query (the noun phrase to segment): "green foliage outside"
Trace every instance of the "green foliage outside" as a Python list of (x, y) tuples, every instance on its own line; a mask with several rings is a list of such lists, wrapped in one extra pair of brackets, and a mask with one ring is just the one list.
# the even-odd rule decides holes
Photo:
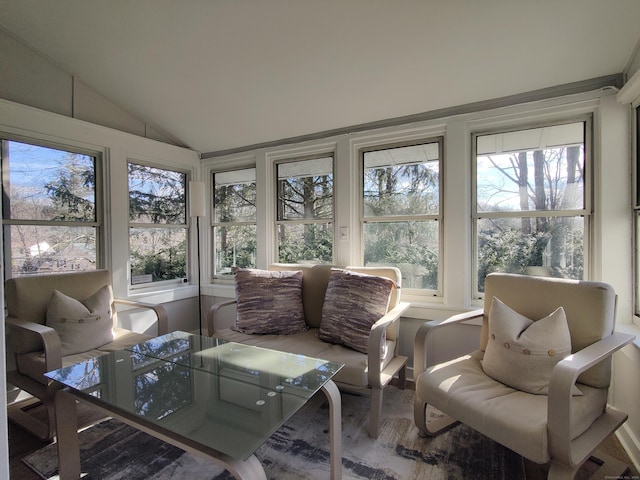
[(129, 163), (129, 221), (137, 227), (130, 229), (130, 259), (132, 276), (152, 275), (152, 282), (186, 278), (187, 249), (186, 222), (186, 175), (180, 172)]

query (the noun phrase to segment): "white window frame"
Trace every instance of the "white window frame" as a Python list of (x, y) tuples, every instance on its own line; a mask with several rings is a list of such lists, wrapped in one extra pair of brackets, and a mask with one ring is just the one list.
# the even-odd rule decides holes
[[(278, 159), (273, 162), (274, 205), (273, 240), (274, 251), (273, 252), (273, 258), (279, 261), (279, 253), (278, 230), (281, 225), (296, 225), (325, 224), (329, 223), (331, 226), (332, 250), (332, 258), (328, 263), (335, 264), (336, 252), (336, 236), (335, 232), (336, 202), (336, 156), (334, 151), (327, 151), (310, 154)], [(280, 204), (278, 184), (278, 167), (282, 165), (315, 160), (314, 159), (331, 158), (332, 172), (332, 210), (330, 218), (296, 219), (285, 220), (278, 218), (277, 212)], [(300, 259), (295, 263), (304, 263), (305, 259)]]
[[(437, 289), (420, 289), (403, 287), (403, 291), (411, 291), (419, 295), (425, 295), (433, 297), (442, 297), (442, 291), (444, 256), (443, 228), (444, 172), (445, 157), (444, 146), (444, 136), (440, 135), (434, 137), (415, 139), (411, 141), (397, 142), (372, 145), (360, 149), (358, 153), (359, 161), (359, 202), (360, 208), (359, 219), (361, 236), (360, 237), (360, 246), (361, 254), (360, 263), (364, 265), (364, 227), (366, 223), (395, 222), (425, 222), (436, 221), (438, 229), (438, 262)], [(438, 214), (398, 215), (374, 217), (364, 215), (364, 157), (367, 152), (390, 150), (397, 148), (407, 147), (434, 143), (438, 144), (439, 156), (439, 185), (438, 189), (439, 201)]]
[[(254, 170), (254, 175), (256, 186), (258, 185), (257, 174), (257, 170), (255, 166), (247, 166), (233, 169), (212, 171), (209, 176), (211, 180), (211, 188), (210, 190), (212, 198), (211, 204), (213, 209), (211, 217), (211, 223), (210, 225), (212, 250), (211, 263), (212, 279), (229, 279), (229, 275), (216, 274), (216, 260), (215, 256), (216, 250), (216, 240), (215, 229), (219, 227), (240, 226), (247, 226), (256, 225), (256, 246), (257, 244), (257, 213), (258, 209), (256, 204), (256, 219), (252, 222), (246, 221), (238, 221), (222, 222), (216, 221), (215, 204), (215, 187), (216, 189), (215, 176), (218, 174), (230, 173), (245, 170)], [(256, 265), (257, 263), (257, 250), (256, 252)], [(257, 200), (257, 191), (256, 194), (256, 203), (258, 203)]]
[[(128, 287), (130, 291), (150, 290), (180, 285), (186, 283), (187, 279), (192, 277), (191, 272), (192, 243), (191, 239), (194, 235), (190, 226), (190, 219), (187, 204), (188, 206), (190, 172), (184, 169), (136, 159), (137, 158), (127, 158), (126, 171), (127, 169), (127, 208), (126, 215), (128, 233), (132, 228), (151, 229), (185, 229), (185, 277), (152, 282), (138, 283), (134, 283), (132, 279), (130, 254), (131, 250), (130, 235), (128, 237), (128, 252), (127, 267)], [(129, 164), (134, 164), (145, 167), (175, 172), (185, 176), (185, 197), (184, 202), (185, 224), (158, 224), (139, 222), (132, 222), (130, 218), (129, 207), (130, 196), (128, 187), (129, 183), (128, 168)]]
[[(5, 141), (29, 144), (34, 146), (70, 152), (93, 157), (95, 161), (94, 165), (95, 183), (95, 205), (96, 217), (94, 222), (77, 222), (61, 221), (4, 219), (4, 213), (2, 220), (3, 230), (12, 225), (91, 227), (95, 228), (96, 236), (96, 249), (95, 268), (104, 268), (105, 262), (105, 219), (104, 212), (105, 208), (104, 187), (104, 170), (103, 155), (101, 151), (89, 149), (73, 143), (60, 143), (38, 138), (8, 134), (0, 131), (0, 145)], [(12, 274), (11, 269), (12, 259), (10, 242), (5, 242), (3, 246), (4, 278), (11, 278)], [(2, 158), (5, 152), (1, 152)]]
[[(503, 218), (542, 217), (584, 216), (584, 236), (583, 240), (584, 262), (584, 280), (590, 279), (592, 275), (590, 267), (592, 260), (593, 216), (594, 218), (593, 197), (593, 186), (592, 182), (594, 165), (593, 158), (593, 118), (590, 114), (558, 118), (542, 122), (524, 123), (515, 123), (507, 127), (503, 126), (486, 130), (476, 130), (472, 132), (471, 149), (471, 163), (472, 179), (471, 190), (472, 250), (473, 254), (471, 282), (472, 300), (480, 300), (484, 299), (484, 293), (478, 291), (477, 277), (479, 264), (478, 251), (478, 220), (485, 218)], [(584, 123), (584, 205), (582, 209), (532, 211), (527, 215), (523, 215), (522, 211), (500, 213), (496, 212), (478, 212), (477, 205), (477, 137), (554, 126), (570, 123)]]

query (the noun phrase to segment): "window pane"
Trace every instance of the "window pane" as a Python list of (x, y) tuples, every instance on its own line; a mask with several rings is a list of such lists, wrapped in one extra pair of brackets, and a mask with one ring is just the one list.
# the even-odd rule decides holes
[(255, 268), (256, 264), (256, 225), (244, 225), (242, 226), (218, 226), (214, 228), (215, 248), (215, 269), (216, 273), (221, 275), (230, 274), (232, 267), (246, 268)]
[(333, 258), (332, 244), (333, 234), (333, 225), (330, 223), (320, 223), (318, 224), (282, 224), (278, 225), (278, 261), (284, 263), (310, 262), (323, 263), (331, 263)]
[(573, 217), (557, 217), (482, 219), (478, 220), (478, 292), (484, 292), (484, 279), (490, 272), (501, 272), (549, 276), (563, 278), (582, 279), (584, 272), (584, 218), (580, 216)]
[(439, 210), (439, 143), (430, 143), (419, 145), (380, 150), (364, 153), (364, 217), (379, 216), (402, 215), (437, 214)]
[(278, 173), (278, 220), (315, 219), (333, 219), (333, 188), (332, 157), (316, 159), (277, 165)]
[(7, 225), (5, 229), (5, 242), (10, 238), (11, 262), (11, 273), (12, 277), (36, 273), (40, 274), (73, 271), (95, 270), (96, 266), (96, 227), (69, 227), (18, 225)]
[(130, 253), (132, 284), (153, 282), (157, 281), (177, 279), (186, 277), (186, 242), (187, 232), (186, 228), (130, 228)]
[(365, 266), (385, 265), (398, 267), (402, 271), (403, 288), (414, 288), (438, 290), (439, 240), (439, 222), (432, 220), (427, 221), (399, 222), (364, 223), (364, 262)]
[(95, 158), (87, 155), (11, 141), (3, 142), (5, 150), (4, 165), (4, 218), (27, 220), (54, 221), (77, 221), (96, 222), (96, 207)]
[(580, 122), (572, 124), (548, 127), (477, 137), (477, 212), (485, 212), (559, 210), (581, 209), (585, 208), (584, 191), (584, 123)]
[(186, 224), (186, 210), (185, 193), (186, 177), (184, 173), (129, 163), (129, 207), (130, 221), (138, 223), (165, 224)]
[(247, 169), (238, 171), (219, 173), (214, 175), (215, 192), (214, 193), (214, 202), (215, 222), (256, 222), (256, 190), (255, 169)]

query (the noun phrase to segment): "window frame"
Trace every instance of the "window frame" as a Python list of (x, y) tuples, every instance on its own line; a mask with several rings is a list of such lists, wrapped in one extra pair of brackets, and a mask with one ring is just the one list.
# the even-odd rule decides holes
[[(469, 279), (471, 283), (472, 301), (484, 300), (484, 292), (478, 292), (479, 249), (478, 244), (478, 220), (485, 218), (505, 218), (568, 217), (583, 217), (584, 224), (583, 247), (583, 280), (591, 279), (592, 273), (591, 265), (594, 253), (592, 247), (594, 231), (594, 201), (593, 178), (594, 162), (593, 113), (573, 116), (554, 118), (541, 122), (528, 122), (503, 125), (485, 130), (476, 130), (471, 132), (471, 205), (471, 238), (472, 256), (471, 275)], [(529, 215), (524, 215), (522, 210), (503, 212), (478, 212), (477, 199), (477, 138), (482, 136), (543, 128), (583, 122), (584, 162), (584, 204), (582, 209), (564, 210), (531, 210)]]
[[(169, 166), (141, 160), (137, 158), (129, 157), (126, 160), (127, 202), (127, 231), (128, 235), (127, 248), (127, 268), (128, 288), (130, 291), (151, 290), (166, 286), (176, 286), (187, 282), (187, 279), (192, 277), (190, 260), (193, 254), (191, 250), (191, 237), (195, 235), (192, 231), (190, 219), (190, 214), (188, 210), (189, 186), (189, 181), (192, 176), (190, 172), (183, 168), (169, 167)], [(139, 166), (178, 173), (184, 176), (184, 206), (185, 224), (134, 222), (131, 221), (130, 211), (129, 168), (129, 164), (134, 164)], [(171, 279), (138, 283), (133, 283), (133, 279), (131, 259), (131, 229), (185, 229), (185, 276)]]
[(210, 226), (211, 230), (211, 242), (212, 248), (211, 263), (212, 279), (231, 279), (232, 275), (217, 273), (216, 228), (220, 227), (237, 226), (256, 226), (256, 258), (254, 268), (257, 264), (257, 244), (258, 240), (257, 229), (258, 216), (257, 199), (257, 193), (256, 191), (256, 207), (255, 218), (253, 222), (247, 221), (239, 221), (221, 222), (216, 220), (216, 210), (215, 195), (216, 183), (215, 178), (217, 174), (221, 174), (246, 170), (254, 170), (255, 178), (254, 183), (257, 190), (258, 186), (257, 173), (257, 169), (255, 165), (252, 166), (240, 166), (237, 168), (233, 168), (222, 170), (216, 170), (209, 173), (211, 180), (211, 200), (212, 210)]
[[(336, 254), (336, 155), (335, 151), (322, 152), (279, 159), (274, 161), (273, 166), (274, 196), (274, 214), (273, 245), (274, 249), (273, 254), (276, 262), (280, 262), (279, 253), (280, 249), (278, 235), (280, 225), (314, 225), (331, 224), (332, 258), (327, 264), (335, 264)], [(280, 209), (280, 184), (278, 172), (280, 165), (296, 163), (325, 158), (331, 158), (331, 164), (332, 168), (331, 173), (332, 179), (331, 218), (295, 219), (285, 220), (279, 218), (278, 212)], [(303, 259), (298, 259), (296, 263), (306, 263), (307, 261)]]
[[(444, 134), (407, 140), (365, 146), (358, 149), (358, 153), (359, 217), (360, 239), (360, 263), (364, 266), (365, 242), (365, 224), (370, 223), (405, 222), (426, 222), (435, 221), (438, 229), (438, 266), (437, 289), (408, 288), (403, 285), (403, 292), (407, 292), (435, 297), (443, 297), (444, 265), (444, 230), (443, 226), (444, 210), (444, 194), (445, 138)], [(439, 158), (438, 163), (438, 214), (387, 215), (375, 217), (365, 216), (364, 193), (365, 153), (429, 144), (438, 143)]]
[[(106, 204), (104, 178), (105, 178), (103, 152), (84, 147), (71, 143), (63, 143), (46, 140), (42, 138), (35, 138), (19, 135), (12, 135), (5, 132), (0, 132), (0, 155), (1, 169), (3, 177), (9, 174), (5, 166), (5, 159), (9, 159), (6, 150), (6, 142), (13, 142), (31, 145), (37, 147), (67, 152), (71, 154), (77, 153), (81, 155), (93, 157), (94, 161), (94, 167), (95, 189), (94, 193), (95, 203), (95, 219), (91, 221), (81, 221), (29, 220), (5, 218), (5, 211), (6, 207), (3, 199), (2, 216), (2, 236), (6, 239), (8, 230), (12, 225), (66, 227), (84, 227), (95, 228), (95, 269), (105, 268), (106, 236), (105, 229), (105, 208)], [(12, 261), (11, 242), (3, 241), (4, 279), (12, 278)], [(4, 197), (4, 177), (1, 187)]]

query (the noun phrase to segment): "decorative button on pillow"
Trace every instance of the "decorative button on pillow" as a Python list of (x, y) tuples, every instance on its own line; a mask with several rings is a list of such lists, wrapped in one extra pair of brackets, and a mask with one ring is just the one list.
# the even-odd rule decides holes
[[(556, 364), (571, 353), (571, 339), (564, 309), (560, 307), (544, 318), (534, 321), (514, 311), (494, 296), (488, 317), (489, 338), (482, 363), (482, 367), (485, 373), (500, 382), (513, 388), (534, 394), (547, 394), (552, 370)], [(582, 394), (574, 385), (572, 394), (577, 395)]]
[(236, 324), (231, 329), (248, 334), (292, 334), (307, 331), (302, 300), (302, 271), (273, 271), (253, 269), (236, 269), (235, 273), (237, 304)]
[(396, 283), (387, 278), (364, 274), (338, 269), (332, 269), (325, 296), (322, 312), (322, 318), (319, 333), (319, 339), (332, 343), (344, 345), (362, 353), (367, 353), (368, 343), (372, 325), (382, 317), (387, 311), (390, 299), (390, 294)]
[(105, 286), (86, 299), (81, 301), (70, 297), (57, 290), (53, 291), (49, 300), (46, 316), (46, 325), (54, 328), (60, 337), (62, 354), (64, 356), (87, 351), (97, 348), (113, 341), (113, 320), (111, 308), (111, 294), (109, 286)]

